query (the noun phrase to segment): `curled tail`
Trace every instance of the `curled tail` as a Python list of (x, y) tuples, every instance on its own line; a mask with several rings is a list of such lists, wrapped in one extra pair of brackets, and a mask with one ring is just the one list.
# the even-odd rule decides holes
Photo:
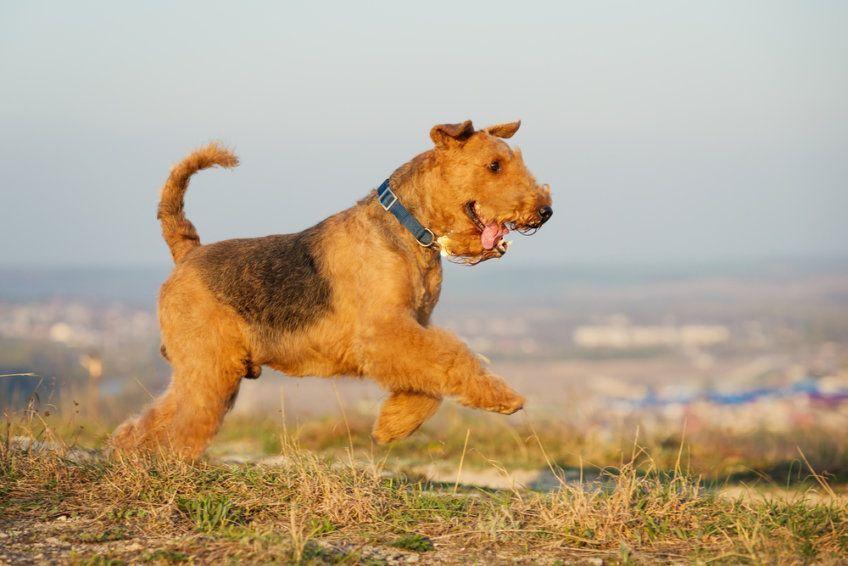
[(193, 248), (200, 245), (199, 235), (193, 225), (184, 215), (184, 198), (191, 176), (198, 171), (218, 165), (227, 168), (238, 166), (238, 158), (228, 149), (217, 143), (211, 143), (194, 151), (173, 168), (161, 192), (157, 217), (161, 223), (163, 236), (170, 249), (175, 263), (179, 263), (182, 258)]

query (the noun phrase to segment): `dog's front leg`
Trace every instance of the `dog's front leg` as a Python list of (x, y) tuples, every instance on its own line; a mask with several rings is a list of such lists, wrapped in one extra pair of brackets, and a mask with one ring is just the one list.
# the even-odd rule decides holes
[(374, 425), (372, 432), (372, 437), (378, 444), (385, 444), (408, 436), (414, 432), (428, 419), (435, 413), (441, 403), (441, 399), (423, 393), (412, 391), (394, 391), (383, 404), (378, 418)]
[(424, 327), (410, 318), (376, 323), (367, 326), (370, 330), (361, 342), (362, 365), (363, 373), (371, 376), (388, 389), (394, 391), (414, 391), (438, 398), (448, 395), (455, 396), (464, 405), (510, 415), (523, 407), (525, 400), (508, 386), (501, 378), (486, 371), (477, 358), (461, 341), (448, 331), (435, 327)]

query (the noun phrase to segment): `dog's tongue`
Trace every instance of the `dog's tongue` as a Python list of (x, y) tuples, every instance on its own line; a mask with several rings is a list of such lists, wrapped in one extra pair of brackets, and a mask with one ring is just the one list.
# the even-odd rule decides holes
[(508, 233), (509, 231), (506, 227), (502, 227), (498, 223), (492, 222), (494, 223), (487, 224), (481, 234), (481, 241), (484, 249), (489, 250), (495, 247), (499, 239)]

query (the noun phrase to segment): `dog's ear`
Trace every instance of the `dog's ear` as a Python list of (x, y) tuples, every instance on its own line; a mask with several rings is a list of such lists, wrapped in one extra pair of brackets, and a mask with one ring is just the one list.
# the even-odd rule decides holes
[(467, 120), (462, 123), (456, 124), (440, 124), (433, 127), (430, 132), (430, 136), (434, 143), (439, 147), (447, 147), (453, 143), (460, 143), (465, 141), (475, 132), (471, 120)]
[(483, 129), (490, 134), (502, 138), (511, 138), (517, 131), (521, 124), (520, 119), (519, 121), (494, 125)]

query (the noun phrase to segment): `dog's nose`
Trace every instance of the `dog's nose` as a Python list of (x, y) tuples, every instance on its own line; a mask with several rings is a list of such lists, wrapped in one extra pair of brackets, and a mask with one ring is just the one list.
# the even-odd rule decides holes
[(552, 216), (553, 212), (551, 206), (544, 206), (539, 209), (538, 213), (541, 219), (541, 223), (544, 224)]

